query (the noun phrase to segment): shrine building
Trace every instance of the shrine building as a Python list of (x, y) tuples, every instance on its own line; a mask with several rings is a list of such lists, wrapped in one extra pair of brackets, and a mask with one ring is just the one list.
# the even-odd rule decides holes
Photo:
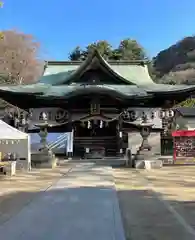
[(93, 148), (103, 157), (119, 156), (123, 155), (134, 133), (139, 133), (139, 123), (143, 118), (147, 118), (152, 123), (151, 131), (161, 134), (162, 128), (162, 111), (171, 109), (175, 104), (184, 100), (190, 96), (195, 90), (195, 86), (158, 84), (154, 83), (148, 72), (147, 62), (143, 61), (107, 61), (95, 50), (89, 54), (86, 60), (82, 62), (78, 61), (50, 61), (46, 64), (43, 75), (37, 83), (29, 85), (11, 86), (0, 86), (0, 97), (6, 101), (32, 114), (28, 128), (29, 132), (38, 132), (37, 124), (42, 121), (41, 117), (44, 112), (47, 116), (48, 126), (48, 132), (59, 133), (72, 132), (73, 146), (69, 150), (74, 157), (86, 157), (87, 155), (93, 157)]

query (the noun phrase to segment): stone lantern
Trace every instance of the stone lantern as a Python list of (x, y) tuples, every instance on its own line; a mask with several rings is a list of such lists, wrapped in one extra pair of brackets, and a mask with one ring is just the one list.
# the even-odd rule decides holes
[(151, 123), (141, 123), (141, 127), (140, 134), (142, 137), (142, 142), (140, 148), (140, 150), (146, 150), (150, 151), (152, 147), (150, 145), (148, 141), (148, 137), (149, 137), (151, 132), (151, 128), (153, 124)]
[(40, 138), (41, 149), (46, 149), (44, 150), (48, 149), (47, 142), (47, 134), (48, 136), (47, 127), (49, 126), (46, 125), (42, 126), (44, 125), (39, 125), (40, 129), (40, 132), (37, 134), (41, 137)]
[(46, 113), (42, 113), (41, 116), (40, 121), (41, 122), (35, 125), (40, 128), (40, 132), (38, 133), (40, 137), (40, 144), (39, 153), (31, 156), (31, 162), (35, 165), (47, 167), (52, 168), (56, 166), (56, 162), (57, 160), (51, 149), (50, 150), (47, 143), (47, 139), (48, 133), (47, 128), (49, 127), (47, 115)]
[(136, 154), (135, 159), (138, 160), (144, 160), (144, 156), (147, 155), (151, 155), (151, 150), (152, 148), (149, 143), (148, 138), (150, 135), (153, 124), (152, 122), (148, 121), (147, 116), (145, 116), (140, 124), (137, 124), (137, 126), (140, 130), (140, 134), (142, 138), (142, 141), (140, 146)]
[(48, 150), (47, 139), (48, 133), (47, 129), (49, 126), (48, 121), (47, 114), (43, 112), (41, 115), (40, 121), (41, 122), (35, 125), (40, 128), (40, 132), (38, 134), (40, 137), (40, 142), (41, 146), (40, 149), (42, 150), (46, 150), (44, 151)]

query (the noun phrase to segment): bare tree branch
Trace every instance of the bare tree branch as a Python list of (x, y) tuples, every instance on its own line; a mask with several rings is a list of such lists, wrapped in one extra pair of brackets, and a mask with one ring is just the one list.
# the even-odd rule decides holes
[(39, 59), (39, 43), (35, 41), (33, 37), (30, 35), (11, 30), (7, 31), (2, 31), (3, 37), (0, 41), (0, 75), (1, 73), (0, 84), (5, 82), (9, 84), (29, 84), (37, 81), (41, 74), (43, 70), (44, 62)]

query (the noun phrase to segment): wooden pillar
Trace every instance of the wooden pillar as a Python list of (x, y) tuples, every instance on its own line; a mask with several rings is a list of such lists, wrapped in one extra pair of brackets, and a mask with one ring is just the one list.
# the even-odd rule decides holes
[(120, 117), (118, 121), (117, 132), (117, 139), (118, 137), (117, 142), (117, 155), (120, 157), (124, 156), (123, 155), (123, 139), (122, 124), (122, 118)]
[(74, 136), (74, 132), (72, 124), (72, 123), (71, 119), (68, 124), (69, 131), (68, 132), (67, 147), (67, 155), (69, 159), (72, 159), (73, 155), (73, 150)]

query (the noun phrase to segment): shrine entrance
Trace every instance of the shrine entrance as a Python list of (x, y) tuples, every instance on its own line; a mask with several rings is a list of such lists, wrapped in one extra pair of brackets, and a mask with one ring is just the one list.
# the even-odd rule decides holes
[(80, 156), (83, 158), (103, 158), (107, 156), (114, 156), (116, 155), (117, 145), (117, 121), (108, 122), (101, 120), (95, 120), (93, 121), (88, 121), (84, 122), (78, 121), (74, 123), (74, 156), (78, 157)]
[(89, 121), (85, 122), (77, 121), (74, 125), (75, 137), (99, 137), (112, 136), (116, 136), (116, 126), (117, 122), (116, 121), (108, 122), (97, 120), (93, 120), (95, 121)]

